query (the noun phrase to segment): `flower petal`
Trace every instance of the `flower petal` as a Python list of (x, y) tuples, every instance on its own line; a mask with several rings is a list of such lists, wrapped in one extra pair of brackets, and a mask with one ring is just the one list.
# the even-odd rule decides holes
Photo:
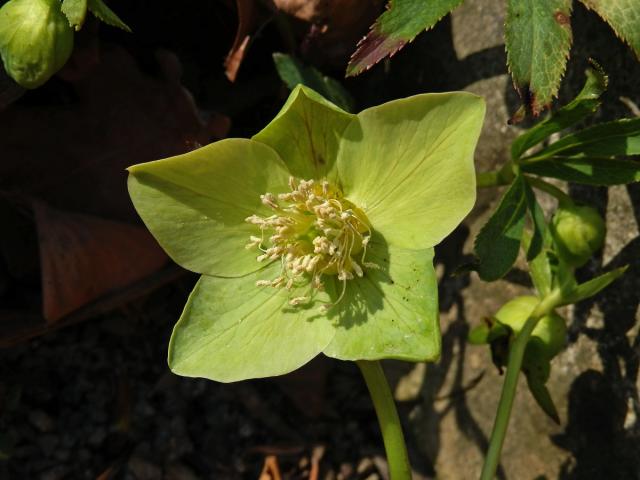
[(419, 249), (430, 247), (438, 243), (457, 226), (474, 205), (476, 192), (473, 154), (483, 121), (485, 108), (483, 98), (464, 92), (441, 94), (425, 94), (394, 101), (362, 111), (344, 132), (338, 155), (338, 172), (345, 196), (365, 211), (374, 229), (381, 233), (388, 243), (401, 247)]
[[(437, 284), (433, 263), (433, 249), (412, 250), (384, 244), (375, 234), (366, 260), (377, 263), (381, 268), (377, 270), (369, 268), (363, 277), (347, 281), (345, 295), (329, 313), (336, 326), (336, 336), (323, 352), (328, 356), (344, 360), (372, 360), (390, 358), (413, 361), (436, 360), (440, 353), (440, 336), (438, 316)], [(337, 281), (334, 288), (342, 288)]]
[(261, 204), (260, 195), (267, 192), (278, 193), (286, 190), (289, 174), (275, 151), (264, 144), (245, 139), (226, 139), (185, 154), (158, 161), (141, 164), (129, 168), (129, 192), (137, 211), (155, 238), (174, 261), (187, 269), (204, 274), (224, 276), (241, 276), (263, 267), (256, 261), (257, 249), (245, 250), (250, 235), (258, 235), (259, 228), (244, 221), (253, 214), (268, 215), (273, 213)]
[(289, 292), (268, 287), (255, 287), (256, 280), (274, 278), (281, 269), (278, 261), (262, 270), (242, 278), (227, 279), (216, 277), (202, 276), (192, 292), (182, 315), (175, 327), (169, 346), (169, 365), (174, 373), (185, 376), (207, 378), (218, 381), (227, 382), (285, 374), (300, 367), (321, 352), (335, 334), (332, 323), (313, 308), (293, 308), (288, 305)]
[(267, 144), (276, 150), (287, 165), (292, 175), (305, 180), (322, 178), (334, 167), (340, 136), (354, 116), (340, 109), (309, 88), (298, 85), (291, 93), (286, 103), (274, 119), (261, 131), (254, 136), (253, 140)]

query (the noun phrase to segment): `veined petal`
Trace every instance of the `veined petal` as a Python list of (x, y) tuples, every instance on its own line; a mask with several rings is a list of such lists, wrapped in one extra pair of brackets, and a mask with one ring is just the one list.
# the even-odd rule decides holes
[(334, 328), (331, 322), (314, 308), (291, 307), (288, 303), (291, 294), (285, 290), (254, 286), (256, 280), (275, 277), (281, 269), (278, 261), (260, 271), (241, 278), (226, 279), (217, 277), (202, 276), (191, 294), (180, 319), (174, 329), (169, 348), (169, 365), (174, 373), (185, 376), (207, 378), (218, 381), (227, 382), (285, 374), (302, 366), (323, 350), (334, 335)]
[(291, 93), (286, 103), (274, 119), (262, 130), (253, 137), (254, 140), (267, 144), (277, 151), (295, 177), (306, 179), (318, 179), (327, 176), (335, 164), (340, 136), (354, 116), (342, 110), (309, 88), (298, 85)]
[(484, 118), (485, 105), (482, 98), (465, 92), (441, 94), (425, 94), (394, 101), (362, 111), (344, 131), (338, 155), (338, 173), (345, 196), (365, 211), (374, 229), (382, 234), (390, 245), (407, 248), (420, 249), (434, 246), (453, 230), (468, 213), (475, 202), (475, 177), (473, 154)]
[[(380, 269), (367, 268), (363, 277), (347, 281), (345, 295), (329, 314), (336, 327), (335, 337), (323, 352), (330, 357), (345, 360), (371, 360), (391, 358), (413, 361), (436, 360), (440, 353), (440, 335), (438, 315), (437, 284), (433, 263), (433, 249), (411, 250), (385, 244), (375, 233), (366, 259), (379, 265)], [(338, 291), (342, 286), (336, 280), (334, 289)]]
[(136, 209), (150, 231), (173, 260), (185, 268), (199, 273), (231, 277), (244, 275), (263, 267), (256, 261), (256, 249), (245, 249), (250, 236), (258, 234), (260, 229), (244, 220), (254, 214), (269, 216), (272, 212), (261, 203), (260, 195), (268, 192), (277, 193), (286, 190), (289, 174), (285, 166), (274, 150), (263, 144), (245, 139), (226, 139), (179, 156), (129, 167), (129, 192)]

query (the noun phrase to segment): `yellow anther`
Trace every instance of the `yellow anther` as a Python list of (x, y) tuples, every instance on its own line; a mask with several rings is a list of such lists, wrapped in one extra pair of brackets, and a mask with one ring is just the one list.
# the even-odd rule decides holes
[(342, 284), (342, 290), (337, 301), (324, 307), (329, 308), (339, 302), (345, 295), (347, 281), (365, 274), (365, 268), (379, 268), (376, 264), (364, 261), (371, 234), (371, 229), (363, 211), (344, 198), (339, 190), (326, 181), (300, 180), (291, 177), (289, 181), (290, 192), (277, 195), (266, 193), (260, 197), (263, 204), (272, 209), (275, 214), (264, 218), (257, 215), (248, 216), (246, 222), (260, 227), (263, 236), (251, 236), (247, 248), (258, 247), (263, 253), (256, 258), (261, 262), (281, 259), (281, 274), (273, 280), (258, 280), (255, 285), (291, 289), (307, 285), (309, 294), (292, 298), (289, 302), (293, 306), (311, 302), (315, 292), (324, 290), (323, 276), (335, 275)]

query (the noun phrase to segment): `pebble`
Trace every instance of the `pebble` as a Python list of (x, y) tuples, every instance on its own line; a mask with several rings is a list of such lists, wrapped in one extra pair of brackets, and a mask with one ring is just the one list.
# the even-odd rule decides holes
[(39, 431), (43, 433), (48, 433), (54, 430), (55, 426), (55, 422), (48, 414), (41, 410), (34, 410), (29, 413), (29, 422)]
[(64, 465), (60, 465), (52, 468), (42, 473), (39, 478), (41, 480), (61, 480), (65, 478), (70, 472), (70, 468)]
[(135, 476), (139, 480), (160, 480), (162, 477), (162, 472), (160, 468), (140, 457), (134, 455), (129, 460), (127, 465), (129, 469)]
[(180, 463), (176, 463), (171, 465), (168, 467), (163, 480), (198, 480), (198, 478), (192, 470), (188, 467)]
[(373, 462), (370, 458), (366, 457), (359, 462), (359, 463), (356, 469), (357, 473), (361, 475), (368, 472), (374, 468), (374, 466)]

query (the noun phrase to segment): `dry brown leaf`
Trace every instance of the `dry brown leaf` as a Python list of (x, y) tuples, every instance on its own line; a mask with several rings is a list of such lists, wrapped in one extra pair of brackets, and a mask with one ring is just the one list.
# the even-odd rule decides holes
[(257, 6), (255, 0), (236, 0), (237, 13), (238, 17), (238, 25), (234, 42), (224, 62), (226, 76), (232, 83), (236, 79), (238, 71), (246, 52), (250, 39), (250, 35), (253, 31), (256, 25), (257, 17)]
[(281, 480), (281, 477), (277, 460), (277, 457), (269, 455), (265, 458), (264, 465), (262, 471), (260, 475), (259, 480)]
[(84, 305), (110, 292), (124, 287), (156, 271), (167, 262), (167, 257), (148, 232), (144, 228), (84, 215), (65, 212), (51, 208), (40, 202), (34, 202), (33, 206), (40, 249), (42, 279), (43, 313), (47, 322), (54, 322)]
[(297, 19), (311, 24), (301, 45), (301, 50), (304, 55), (315, 64), (327, 63), (336, 66), (344, 64), (353, 50), (358, 41), (377, 17), (382, 7), (382, 0), (273, 0), (274, 8), (290, 15)]

